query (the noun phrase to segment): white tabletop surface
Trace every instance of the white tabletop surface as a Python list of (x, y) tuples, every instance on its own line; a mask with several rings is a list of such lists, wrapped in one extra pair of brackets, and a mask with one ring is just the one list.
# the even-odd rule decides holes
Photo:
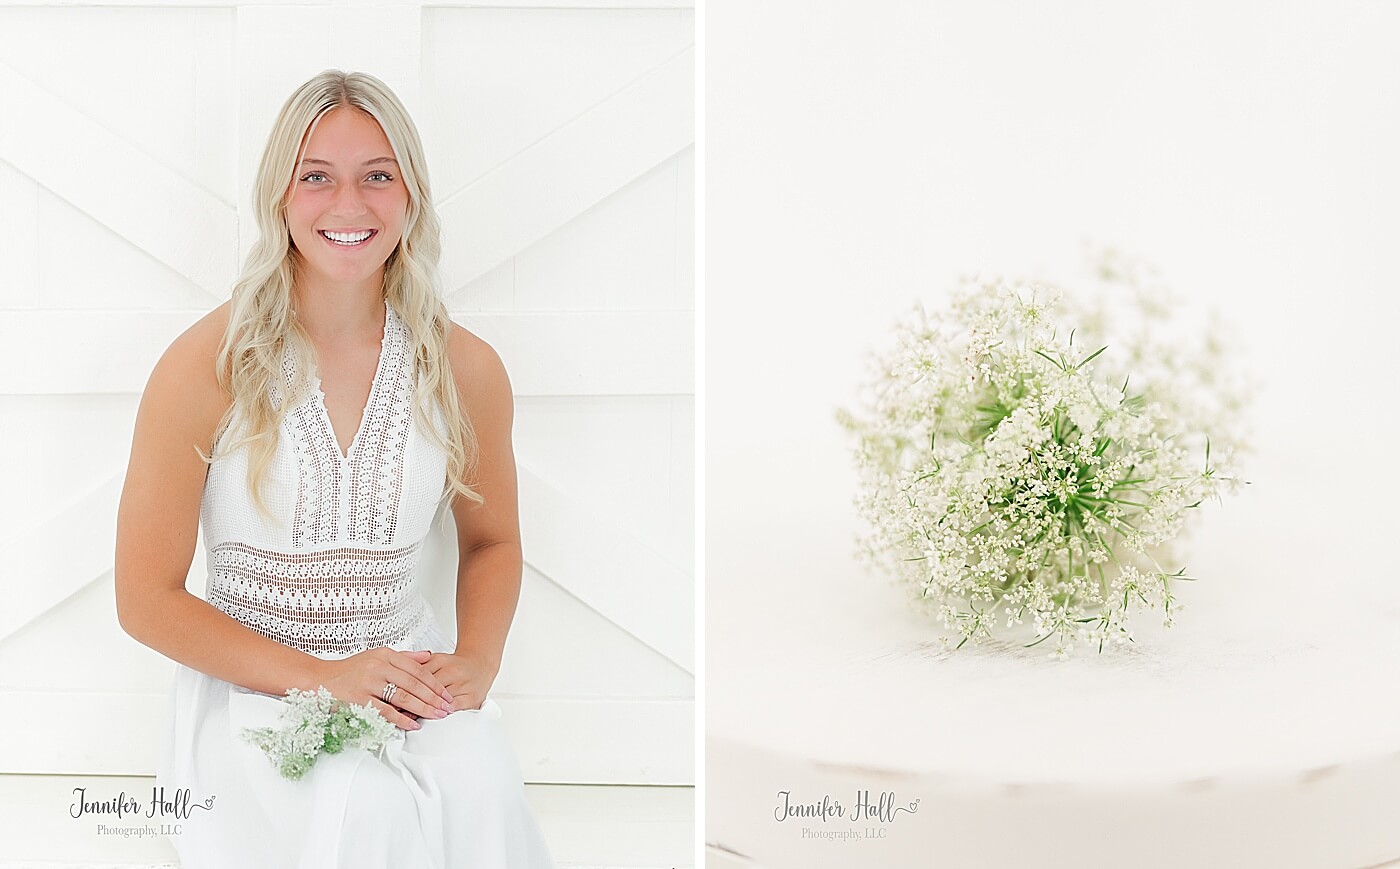
[(853, 559), (855, 520), (844, 496), (831, 492), (711, 510), (708, 548), (707, 711), (709, 734), (822, 761), (957, 776), (1002, 783), (1188, 781), (1221, 775), (1292, 774), (1400, 752), (1400, 581), (1375, 555), (1389, 544), (1367, 530), (1376, 517), (1306, 512), (1278, 486), (1256, 485), (1223, 508), (1211, 507), (1188, 552), (1193, 583), (1178, 583), (1177, 625), (1167, 630), (1149, 619), (1132, 646), (1078, 649), (1068, 662), (1047, 657), (1053, 640), (1027, 650), (1017, 643), (991, 643), (950, 652), (935, 642), (942, 626), (905, 607), (904, 593)]

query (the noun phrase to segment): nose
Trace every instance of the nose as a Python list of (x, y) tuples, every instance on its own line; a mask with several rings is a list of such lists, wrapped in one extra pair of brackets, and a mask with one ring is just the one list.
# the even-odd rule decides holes
[(335, 216), (351, 217), (364, 214), (367, 210), (364, 198), (358, 186), (352, 183), (338, 186), (334, 195), (330, 210)]

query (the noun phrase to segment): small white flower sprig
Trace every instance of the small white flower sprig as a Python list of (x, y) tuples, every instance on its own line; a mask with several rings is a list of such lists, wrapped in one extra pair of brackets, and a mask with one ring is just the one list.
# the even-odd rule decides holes
[(962, 645), (1031, 620), (1036, 635), (1027, 647), (1055, 637), (1054, 657), (1066, 658), (1077, 643), (1128, 642), (1130, 608), (1161, 609), (1166, 626), (1172, 624), (1173, 581), (1190, 579), (1169, 550), (1189, 514), (1205, 500), (1240, 488), (1232, 460), (1244, 447), (1237, 415), (1245, 393), (1220, 373), (1225, 344), (1213, 330), (1158, 346), (1167, 308), (1106, 256), (1097, 277), (1120, 286), (1114, 301), (1136, 304), (1139, 321), (1128, 348), (1115, 351), (1100, 332), (1111, 325), (1107, 305), (1075, 317), (1061, 291), (1044, 284), (964, 277), (947, 312), (932, 314), (922, 308), (897, 326), (895, 350), (877, 360), (878, 375), (864, 417), (842, 410), (837, 418), (857, 436), (856, 456), (862, 484), (855, 502), (869, 529), (860, 542), (867, 560), (913, 588), (915, 600), (930, 608)]
[(322, 752), (335, 754), (346, 748), (362, 748), (372, 751), (378, 750), (394, 735), (395, 727), (372, 706), (349, 704), (338, 700), (323, 686), (313, 691), (289, 689), (279, 714), (281, 725), (276, 728), (242, 728), (242, 738), (262, 749), (282, 776), (289, 780), (300, 780), (312, 767)]

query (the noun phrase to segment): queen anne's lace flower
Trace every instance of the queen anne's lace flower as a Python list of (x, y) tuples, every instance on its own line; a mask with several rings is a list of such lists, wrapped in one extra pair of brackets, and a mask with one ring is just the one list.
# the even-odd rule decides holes
[[(839, 418), (857, 437), (855, 452), (863, 484), (856, 503), (870, 528), (861, 541), (866, 558), (907, 584), (962, 643), (992, 636), (998, 625), (1034, 624), (1036, 643), (1055, 637), (1053, 656), (1066, 657), (1078, 642), (1096, 647), (1132, 639), (1126, 620), (1133, 608), (1160, 609), (1170, 625), (1173, 580), (1186, 579), (1184, 569), (1168, 570), (1169, 545), (1180, 533), (1188, 514), (1205, 500), (1239, 488), (1231, 466), (1244, 438), (1229, 426), (1238, 420), (1244, 392), (1224, 378), (1219, 363), (1226, 343), (1212, 333), (1192, 340), (1158, 338), (1167, 307), (1109, 255), (1098, 276), (1119, 286), (1113, 302), (1136, 301), (1133, 330), (1112, 322), (1108, 306), (1077, 313), (1060, 290), (1039, 284), (980, 277), (963, 279), (948, 312), (930, 313), (921, 307), (897, 327), (893, 352), (877, 360), (877, 376), (862, 415), (842, 411)], [(1122, 346), (1107, 343), (1121, 334), (1131, 336)]]
[(241, 738), (263, 749), (283, 777), (292, 780), (299, 780), (309, 771), (322, 751), (334, 754), (346, 748), (363, 748), (373, 751), (382, 747), (395, 734), (395, 727), (370, 705), (353, 705), (339, 701), (323, 686), (314, 691), (289, 689), (279, 714), (281, 726), (277, 728), (243, 728)]

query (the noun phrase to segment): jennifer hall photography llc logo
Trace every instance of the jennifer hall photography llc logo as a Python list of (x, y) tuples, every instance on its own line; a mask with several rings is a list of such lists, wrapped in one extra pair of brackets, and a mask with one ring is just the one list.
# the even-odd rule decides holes
[[(74, 788), (74, 798), (69, 807), (69, 815), (75, 819), (91, 816), (99, 820), (96, 831), (98, 835), (104, 835), (141, 838), (148, 836), (179, 836), (182, 831), (182, 822), (188, 819), (195, 810), (211, 811), (216, 797), (210, 796), (201, 803), (192, 802), (189, 788), (180, 788), (168, 793), (165, 787), (152, 787), (150, 801), (146, 802), (122, 792), (113, 797), (95, 799), (89, 795), (87, 788)], [(130, 823), (142, 818), (150, 820), (158, 819), (157, 823)], [(109, 825), (108, 820), (118, 822)]]
[[(816, 802), (795, 802), (790, 791), (778, 791), (774, 817), (780, 823), (795, 820), (802, 820), (800, 834), (803, 839), (838, 841), (844, 842), (887, 838), (891, 827), (903, 813), (913, 814), (918, 811), (919, 800), (900, 802), (893, 791), (882, 791), (873, 799), (869, 790), (857, 790), (854, 803), (849, 809), (829, 794), (825, 794)], [(815, 826), (812, 822), (819, 822), (822, 826)]]

